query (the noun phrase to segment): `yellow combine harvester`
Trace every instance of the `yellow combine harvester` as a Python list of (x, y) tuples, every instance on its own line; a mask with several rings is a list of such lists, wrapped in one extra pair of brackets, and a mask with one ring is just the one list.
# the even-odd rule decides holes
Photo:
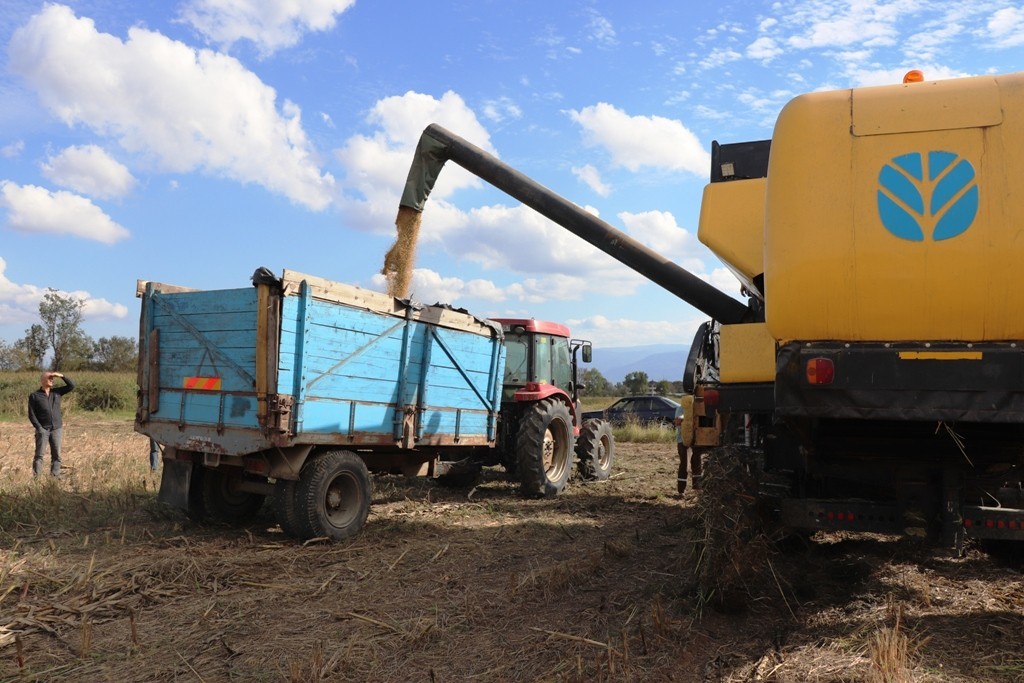
[(712, 316), (693, 342), (683, 377), (690, 390), (687, 441), (712, 456), (741, 454), (762, 477), (762, 501), (790, 528), (907, 532), (960, 546), (965, 537), (1024, 540), (1024, 299), (1018, 296), (1016, 264), (1024, 264), (1024, 197), (1012, 181), (1024, 172), (1024, 73), (813, 93), (794, 98), (781, 112), (771, 140), (712, 146), (711, 180), (702, 203), (699, 236), (739, 278), (749, 302), (744, 306), (474, 146), (433, 125), (424, 132), (402, 201), (403, 211), (421, 210), (441, 165), (450, 158)]

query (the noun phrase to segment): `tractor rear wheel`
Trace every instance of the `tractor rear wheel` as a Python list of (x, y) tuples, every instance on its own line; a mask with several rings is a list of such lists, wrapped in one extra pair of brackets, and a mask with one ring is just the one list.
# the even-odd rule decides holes
[(557, 399), (549, 398), (538, 402), (525, 412), (519, 426), (516, 442), (517, 469), (523, 494), (529, 497), (553, 497), (564, 489), (572, 470), (573, 438), (571, 417), (567, 406)]
[(325, 537), (335, 540), (342, 540), (356, 535), (363, 527), (368, 516), (371, 497), (371, 484), (368, 469), (360, 457), (350, 451), (326, 451), (307, 461), (302, 470), (295, 491), (295, 506), (302, 537)]
[(576, 446), (576, 452), (580, 476), (585, 480), (603, 481), (608, 479), (612, 469), (614, 458), (614, 438), (611, 426), (607, 421), (599, 419), (589, 419), (583, 423)]

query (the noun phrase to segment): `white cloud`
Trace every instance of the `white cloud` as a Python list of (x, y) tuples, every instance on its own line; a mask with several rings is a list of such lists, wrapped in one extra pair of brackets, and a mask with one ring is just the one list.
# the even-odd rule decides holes
[(45, 188), (32, 185), (18, 185), (9, 181), (0, 181), (0, 205), (8, 210), (8, 227), (22, 232), (69, 235), (111, 244), (129, 236), (128, 230), (114, 222), (110, 217), (88, 199), (66, 191), (51, 192)]
[(920, 69), (924, 74), (926, 80), (941, 80), (964, 77), (971, 74), (940, 65), (926, 64), (915, 64), (917, 65), (885, 69), (861, 69), (851, 66), (847, 72), (848, 80), (853, 87), (858, 87), (896, 84), (901, 83), (904, 76), (911, 68)]
[(13, 158), (19, 156), (24, 149), (25, 145), (23, 140), (18, 140), (0, 148), (0, 157), (9, 158)]
[(583, 182), (593, 191), (601, 197), (606, 197), (610, 194), (611, 188), (601, 180), (600, 172), (593, 166), (588, 164), (581, 167), (574, 167), (571, 169), (573, 174)]
[(740, 290), (741, 284), (734, 274), (729, 269), (722, 267), (714, 269), (710, 275), (709, 282), (720, 290), (739, 300), (741, 299)]
[(573, 120), (582, 126), (586, 143), (603, 146), (610, 153), (614, 164), (635, 172), (646, 166), (676, 171), (687, 171), (700, 175), (706, 174), (711, 158), (695, 134), (677, 120), (656, 116), (631, 116), (608, 103), (600, 103), (580, 110), (569, 112)]
[(746, 56), (753, 59), (769, 61), (784, 52), (782, 48), (778, 46), (775, 40), (766, 36), (762, 36), (746, 47)]
[(602, 46), (609, 47), (613, 46), (617, 43), (616, 32), (611, 22), (605, 17), (591, 9), (591, 15), (588, 23), (589, 39), (597, 43)]
[[(600, 353), (600, 349), (633, 346), (640, 344), (690, 344), (700, 324), (707, 320), (704, 316), (681, 320), (674, 316), (664, 320), (641, 320), (621, 318), (613, 319), (600, 315), (584, 318), (565, 321), (572, 331), (574, 337), (592, 340), (595, 347), (595, 357)], [(681, 379), (683, 371), (684, 357), (680, 357), (678, 372)]]
[(330, 30), (336, 25), (336, 17), (355, 4), (355, 0), (289, 0), (285, 2), (272, 2), (265, 0), (189, 0), (182, 8), (180, 17), (216, 45), (226, 48), (241, 40), (251, 40), (263, 55), (297, 44), (305, 32)]
[(696, 274), (707, 271), (702, 258), (709, 253), (699, 242), (694, 234), (678, 225), (673, 214), (669, 212), (653, 210), (639, 213), (623, 212), (617, 214), (630, 236), (662, 255), (672, 260), (684, 268)]
[(136, 182), (128, 168), (121, 164), (96, 145), (68, 147), (55, 156), (49, 158), (42, 166), (44, 176), (59, 185), (96, 198), (107, 199), (123, 196), (132, 190)]
[(486, 101), (483, 106), (482, 114), (486, 119), (499, 123), (508, 119), (520, 119), (523, 114), (522, 110), (514, 101), (507, 97), (502, 97), (498, 99)]
[[(386, 98), (376, 103), (366, 120), (378, 129), (373, 134), (352, 136), (334, 154), (347, 170), (343, 184), (348, 195), (344, 204), (356, 226), (376, 231), (393, 224), (401, 192), (413, 158), (413, 152), (423, 130), (428, 124), (435, 122), (475, 145), (494, 153), (489, 134), (458, 94), (448, 91), (439, 100), (431, 96), (410, 91), (403, 95)], [(482, 186), (479, 179), (453, 164), (447, 164), (431, 194), (431, 200), (442, 200), (462, 188)]]
[(743, 55), (735, 50), (729, 49), (724, 49), (716, 48), (706, 57), (699, 62), (699, 66), (704, 69), (716, 68), (735, 61), (742, 59)]
[[(410, 298), (423, 303), (441, 303), (460, 306), (462, 301), (469, 299), (477, 301), (496, 303), (504, 302), (518, 295), (521, 288), (518, 284), (504, 290), (490, 280), (480, 279), (464, 280), (458, 277), (444, 276), (431, 269), (417, 268), (413, 271), (410, 288)], [(386, 290), (387, 284), (383, 275), (377, 274), (372, 277), (372, 285), (382, 290)]]
[[(23, 324), (27, 326), (38, 322), (39, 303), (47, 292), (46, 288), (28, 284), (18, 284), (11, 281), (5, 276), (6, 261), (0, 256), (0, 320), (12, 325)], [(122, 319), (128, 315), (128, 308), (124, 305), (110, 302), (105, 299), (92, 297), (88, 292), (79, 290), (72, 292), (59, 292), (84, 301), (83, 320)]]
[(247, 183), (253, 182), (314, 210), (324, 209), (333, 199), (334, 177), (321, 173), (302, 129), (300, 108), (286, 100), (277, 110), (275, 91), (233, 58), (207, 50), (197, 50), (155, 32), (136, 27), (129, 30), (127, 41), (97, 31), (91, 19), (77, 18), (67, 6), (49, 4), (13, 35), (8, 51), (9, 67), (35, 89), (44, 105), (69, 126), (83, 125), (102, 135), (117, 139), (124, 149), (151, 159), (162, 169), (182, 173), (197, 170)]
[(1005, 7), (994, 12), (987, 25), (988, 30), (995, 39), (997, 47), (1014, 47), (1024, 44), (1024, 8), (1018, 7)]

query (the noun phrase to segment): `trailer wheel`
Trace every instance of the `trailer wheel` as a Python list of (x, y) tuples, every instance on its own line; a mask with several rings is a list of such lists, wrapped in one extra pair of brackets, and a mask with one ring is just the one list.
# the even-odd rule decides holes
[(214, 520), (233, 523), (243, 522), (253, 517), (263, 504), (265, 497), (261, 494), (239, 491), (236, 485), (242, 481), (242, 476), (230, 474), (220, 470), (213, 470), (198, 465), (197, 470), (202, 473), (199, 479), (203, 512), (208, 517)]
[(549, 398), (539, 402), (526, 411), (519, 426), (516, 443), (516, 460), (523, 494), (530, 497), (550, 497), (558, 494), (564, 489), (572, 469), (573, 438), (570, 413), (565, 404), (558, 400)]
[(296, 504), (296, 490), (299, 483), (293, 480), (278, 479), (274, 486), (273, 503), (275, 517), (284, 533), (293, 537), (302, 538), (311, 536), (302, 523), (302, 518)]
[(327, 451), (316, 456), (303, 467), (295, 491), (295, 504), (301, 528), (301, 535), (305, 537), (327, 537), (333, 540), (341, 540), (354, 536), (362, 529), (368, 516), (371, 496), (371, 486), (369, 472), (363, 460), (350, 451)]
[(607, 480), (611, 472), (614, 459), (614, 438), (611, 426), (607, 421), (599, 419), (591, 419), (585, 421), (582, 426), (580, 435), (576, 445), (576, 454), (578, 461), (578, 470), (582, 479), (600, 481)]

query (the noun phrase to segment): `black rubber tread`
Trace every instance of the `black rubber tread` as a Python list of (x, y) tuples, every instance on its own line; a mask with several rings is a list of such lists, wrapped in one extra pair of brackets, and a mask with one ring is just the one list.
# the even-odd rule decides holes
[[(523, 414), (517, 434), (516, 451), (517, 469), (523, 495), (530, 497), (553, 497), (563, 490), (571, 474), (574, 449), (571, 417), (568, 407), (557, 399), (549, 398), (538, 402)], [(546, 469), (544, 461), (544, 449), (545, 435), (550, 428), (555, 441), (551, 467)]]
[(274, 485), (273, 504), (275, 518), (285, 534), (298, 538), (305, 538), (311, 534), (304, 527), (296, 505), (296, 489), (299, 482), (292, 480), (278, 479)]
[(611, 473), (614, 461), (614, 438), (611, 425), (607, 421), (600, 419), (587, 419), (582, 425), (576, 447), (576, 454), (578, 461), (578, 468), (581, 478), (585, 480), (598, 481), (607, 480)]
[(200, 467), (196, 468), (203, 473), (200, 478), (201, 499), (206, 517), (218, 521), (233, 523), (248, 521), (258, 512), (264, 502), (265, 496), (254, 493), (234, 491), (232, 485), (234, 476), (223, 471)]
[(188, 515), (191, 520), (195, 522), (202, 522), (206, 520), (208, 516), (206, 506), (204, 502), (204, 484), (206, 468), (193, 462), (189, 481), (188, 498)]
[(363, 460), (350, 451), (325, 451), (315, 456), (303, 466), (295, 492), (295, 504), (302, 538), (326, 537), (335, 540), (342, 540), (357, 535), (364, 525), (368, 515), (372, 492), (369, 472)]

